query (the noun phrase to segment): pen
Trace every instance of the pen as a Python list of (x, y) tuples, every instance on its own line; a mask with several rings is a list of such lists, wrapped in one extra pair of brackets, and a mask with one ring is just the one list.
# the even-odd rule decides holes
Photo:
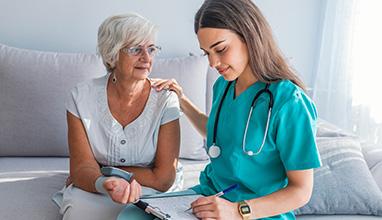
[[(227, 193), (232, 191), (237, 188), (238, 188), (239, 185), (238, 184), (234, 184), (230, 186), (222, 191), (219, 192), (214, 195), (214, 196), (218, 197), (222, 196)], [(186, 212), (192, 209), (192, 207), (191, 207), (186, 210), (184, 211)]]

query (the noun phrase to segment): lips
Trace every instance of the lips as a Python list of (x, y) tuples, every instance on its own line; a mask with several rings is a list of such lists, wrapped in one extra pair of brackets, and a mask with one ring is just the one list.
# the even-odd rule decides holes
[(219, 73), (222, 74), (226, 72), (229, 68), (230, 67), (225, 67), (227, 68), (216, 68)]
[(149, 66), (137, 66), (134, 68), (139, 69), (149, 69)]

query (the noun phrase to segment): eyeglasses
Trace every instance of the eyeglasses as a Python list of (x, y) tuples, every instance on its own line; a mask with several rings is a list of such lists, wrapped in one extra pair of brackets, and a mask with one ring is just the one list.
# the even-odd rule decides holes
[(150, 57), (153, 57), (159, 53), (161, 49), (161, 47), (154, 45), (148, 46), (150, 47), (145, 48), (142, 46), (137, 46), (126, 48), (126, 47), (121, 49), (121, 51), (131, 56), (141, 56), (144, 50), (146, 50), (146, 51)]

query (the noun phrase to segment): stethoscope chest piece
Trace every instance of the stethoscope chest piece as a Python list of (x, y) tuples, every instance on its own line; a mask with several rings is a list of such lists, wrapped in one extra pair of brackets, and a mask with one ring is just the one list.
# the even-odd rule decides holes
[(221, 151), (220, 147), (219, 147), (214, 144), (211, 146), (210, 147), (208, 151), (209, 156), (212, 158), (216, 158), (220, 156), (221, 152)]

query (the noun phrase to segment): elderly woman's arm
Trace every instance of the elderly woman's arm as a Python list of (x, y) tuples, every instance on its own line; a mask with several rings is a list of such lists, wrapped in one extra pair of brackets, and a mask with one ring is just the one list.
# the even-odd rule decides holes
[[(92, 153), (85, 129), (80, 119), (68, 112), (67, 111), (68, 131), (68, 137), (70, 157), (70, 174), (69, 181), (67, 181), (67, 185), (72, 183), (77, 187), (89, 192), (97, 192), (95, 185), (96, 180), (101, 176), (100, 168)], [(118, 203), (126, 204), (126, 203), (135, 201), (141, 196), (141, 187), (137, 181), (133, 180), (129, 182), (121, 178), (109, 177), (104, 181), (102, 185), (112, 200)]]
[(70, 175), (71, 181), (76, 186), (86, 191), (91, 192), (97, 192), (95, 188), (95, 181), (100, 175), (101, 177), (100, 168), (92, 153), (89, 142), (87, 138), (86, 132), (80, 119), (71, 114), (72, 113), (67, 112), (68, 135), (68, 139), (70, 158)]
[(134, 173), (134, 177), (141, 185), (153, 188), (159, 191), (167, 191), (172, 185), (175, 179), (177, 163), (179, 154), (180, 138), (180, 130), (179, 119), (175, 120), (160, 126), (158, 138), (157, 149), (153, 168), (131, 167), (118, 167), (128, 171)]

